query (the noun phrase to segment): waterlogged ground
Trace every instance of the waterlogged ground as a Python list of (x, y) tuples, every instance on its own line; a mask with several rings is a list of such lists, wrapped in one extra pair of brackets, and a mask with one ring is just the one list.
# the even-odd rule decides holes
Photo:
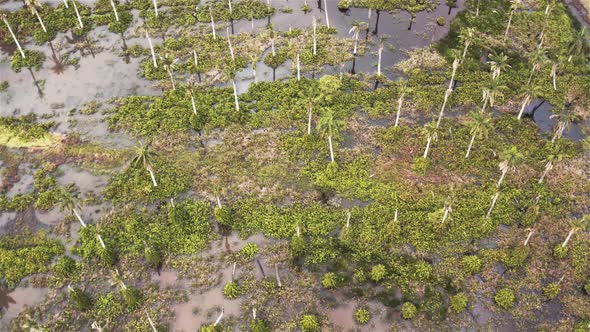
[[(163, 90), (159, 82), (147, 80), (140, 76), (140, 63), (144, 58), (122, 56), (124, 48), (136, 45), (147, 48), (147, 40), (135, 30), (143, 23), (138, 11), (133, 10), (134, 20), (124, 39), (101, 26), (89, 33), (89, 38), (94, 41), (92, 55), (87, 48), (80, 49), (68, 34), (59, 34), (53, 44), (58, 57), (68, 54), (69, 58), (79, 58), (77, 64), (65, 65), (51, 59), (52, 53), (48, 46), (24, 42), (27, 48), (44, 52), (48, 59), (35, 74), (42, 83), (43, 96), (38, 95), (28, 71), (14, 72), (10, 69), (10, 57), (16, 48), (5, 43), (0, 44), (0, 81), (8, 81), (10, 85), (6, 91), (0, 92), (0, 116), (19, 116), (34, 113), (42, 120), (56, 122), (51, 132), (78, 137), (80, 141), (93, 142), (110, 149), (126, 150), (137, 144), (137, 139), (120, 131), (109, 130), (103, 111), (112, 107), (115, 98), (129, 96), (162, 96)], [(247, 321), (251, 314), (250, 296), (231, 300), (223, 295), (223, 287), (233, 279), (232, 268), (225, 257), (250, 243), (256, 243), (261, 250), (256, 259), (238, 267), (235, 277), (260, 287), (265, 277), (274, 278), (276, 269), (287, 289), (294, 292), (311, 277), (311, 272), (290, 270), (286, 259), (273, 256), (272, 251), (287, 245), (285, 241), (269, 239), (259, 234), (242, 239), (236, 231), (228, 234), (216, 229), (216, 239), (195, 258), (199, 267), (194, 274), (169, 262), (157, 272), (152, 269), (137, 277), (138, 282), (152, 289), (166, 290), (160, 325), (167, 325), (169, 331), (194, 331), (203, 325), (213, 323), (222, 311), (224, 320)], [(410, 16), (404, 12), (393, 14), (381, 11), (378, 26), (374, 10), (369, 17), (368, 9), (358, 8), (340, 11), (336, 0), (327, 0), (329, 20), (340, 38), (349, 38), (350, 25), (356, 20), (369, 21), (369, 29), (378, 36), (389, 36), (383, 55), (382, 65), (387, 78), (394, 79), (405, 76), (393, 66), (408, 57), (406, 51), (427, 46), (445, 37), (451, 20), (465, 7), (465, 0), (459, 0), (450, 15), (444, 2), (433, 11), (418, 13), (412, 30), (408, 30)], [(352, 291), (329, 291), (321, 288), (317, 285), (302, 292), (303, 302), (317, 303), (330, 323), (326, 330), (345, 331), (368, 331), (419, 330), (434, 326), (415, 324), (402, 318), (399, 310), (383, 303), (401, 303), (405, 299), (400, 289), (379, 287), (370, 291), (384, 301), (357, 299)], [(92, 201), (93, 197), (101, 196), (112, 174), (91, 164), (69, 160), (53, 170), (59, 187), (73, 183), (88, 201), (81, 214), (86, 223), (94, 224), (113, 210), (113, 205), (106, 200)], [(68, 255), (79, 236), (80, 224), (75, 221), (63, 222), (71, 214), (58, 207), (47, 210), (28, 209), (18, 212), (1, 212), (0, 217), (0, 234), (14, 234), (22, 228), (37, 230), (52, 230), (51, 237), (62, 240)], [(28, 276), (14, 289), (0, 290), (0, 303), (5, 307), (0, 323), (0, 330), (9, 330), (10, 322), (26, 308), (45, 303), (60, 303), (56, 298), (64, 297), (67, 291), (35, 286), (43, 283)], [(489, 309), (494, 303), (488, 296), (477, 296), (463, 318), (447, 325), (457, 330), (493, 329), (500, 331), (512, 331), (520, 329), (511, 315)], [(325, 11), (319, 9), (316, 1), (308, 1), (312, 12), (302, 13), (303, 0), (274, 1), (272, 6), (293, 8), (291, 13), (277, 11), (270, 19), (276, 30), (285, 31), (296, 28), (309, 28), (315, 16), (322, 26), (326, 24)], [(19, 163), (12, 177), (2, 177), (5, 197), (10, 198), (35, 192), (35, 165), (26, 162), (26, 153), (14, 151), (25, 160)], [(550, 135), (558, 121), (551, 116), (555, 106), (536, 98), (526, 109), (540, 129)], [(257, 78), (249, 67), (236, 74), (238, 93), (245, 93), (254, 81), (273, 81), (273, 70), (261, 60), (257, 65)], [(366, 54), (356, 59), (356, 73), (375, 74), (377, 58), (377, 42), (372, 42)], [(394, 118), (368, 118), (365, 113), (358, 113), (354, 120), (363, 123), (358, 130), (390, 127)], [(236, 33), (264, 30), (267, 20), (236, 20), (234, 27)], [(335, 197), (326, 203), (345, 209), (364, 208), (373, 202)], [(318, 78), (327, 74), (337, 75), (351, 70), (351, 62), (335, 67), (327, 67), (317, 73), (304, 72), (302, 76)], [(367, 138), (352, 130), (343, 134), (342, 148), (353, 150)], [(584, 121), (573, 123), (563, 135), (567, 140), (578, 141), (586, 137), (583, 131)], [(224, 143), (224, 133), (212, 131), (203, 145), (212, 151)], [(355, 311), (361, 306), (369, 308), (373, 319), (366, 325), (358, 325), (354, 318)], [(274, 71), (276, 81), (292, 77), (294, 64), (288, 61)], [(542, 314), (559, 323), (561, 304), (550, 303)], [(0, 9), (17, 10), (21, 5), (20, 0), (0, 3)], [(431, 119), (420, 114), (403, 117), (417, 123), (426, 123)], [(487, 238), (490, 248), (497, 248), (497, 238)], [(447, 23), (440, 27), (435, 21), (439, 17), (445, 17)], [(10, 166), (2, 159), (0, 169), (4, 172)], [(474, 289), (485, 283), (479, 275)], [(375, 145), (374, 154), (379, 157), (383, 152)], [(506, 271), (496, 271), (497, 275), (482, 277), (497, 278)], [(156, 46), (162, 43), (162, 38), (153, 37)], [(461, 116), (449, 110), (447, 117)], [(283, 328), (296, 329), (292, 323)], [(218, 83), (225, 87), (230, 83)]]

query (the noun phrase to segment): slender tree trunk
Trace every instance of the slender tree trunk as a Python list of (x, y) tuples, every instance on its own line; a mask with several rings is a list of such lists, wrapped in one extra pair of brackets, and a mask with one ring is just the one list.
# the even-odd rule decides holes
[(489, 95), (488, 95), (484, 98), (484, 102), (481, 109), (480, 113), (484, 113), (487, 106), (487, 104), (489, 100)]
[(273, 57), (276, 56), (275, 47), (274, 38), (271, 38), (271, 50)]
[(41, 25), (44, 32), (47, 32), (47, 30), (37, 10), (38, 9), (33, 9), (34, 13), (36, 16), (38, 20)]
[(439, 128), (440, 123), (442, 119), (445, 107), (449, 97), (452, 91), (450, 88), (446, 90), (444, 99), (443, 104), (440, 111), (438, 119), (436, 124), (436, 128)]
[(117, 21), (119, 21), (119, 18), (117, 10), (114, 2), (112, 1), (114, 0), (111, 0), (110, 3), (114, 13), (116, 20)]
[(507, 169), (503, 170), (502, 171), (501, 176), (498, 182), (497, 183), (496, 187), (499, 188), (504, 179), (507, 172)]
[(476, 135), (472, 135), (468, 148), (466, 153), (465, 158), (468, 158), (470, 154), (470, 152), (472, 148)]
[(442, 220), (441, 224), (442, 223), (443, 225), (448, 217), (450, 210), (449, 206), (448, 208), (447, 206), (444, 210), (444, 214)]
[(555, 63), (552, 66), (552, 68), (551, 73), (554, 90), (557, 90), (556, 81), (558, 65), (559, 64)]
[(332, 138), (330, 134), (328, 137), (329, 142), (330, 154), (331, 162), (334, 162), (334, 154), (333, 149)]
[(411, 17), (409, 26), (407, 30), (410, 31), (412, 29), (413, 23), (415, 19), (415, 16), (411, 14)]
[(236, 85), (235, 80), (232, 80), (233, 91), (234, 95), (235, 108), (236, 112), (238, 112), (240, 111), (238, 98)]
[(462, 54), (462, 58), (463, 60), (466, 56), (467, 50), (468, 52), (468, 48), (470, 45), (470, 43), (465, 43), (464, 49)]
[(169, 70), (167, 70), (168, 74), (170, 78), (173, 90), (175, 90), (175, 83), (174, 78), (171, 71)]
[(9, 31), (14, 41), (18, 48), (20, 53), (24, 60), (26, 57), (23, 50), (14, 33), (11, 27), (6, 19), (3, 19), (3, 20)]
[(266, 278), (266, 275), (264, 270), (261, 264), (259, 259), (256, 259), (257, 264), (263, 276), (263, 278)]
[(312, 102), (310, 101), (308, 105), (308, 123), (307, 134), (310, 135), (311, 133), (312, 115)]
[(211, 7), (209, 8), (210, 12), (211, 26), (213, 37), (214, 41), (216, 38), (216, 32), (215, 25), (211, 9)]
[(377, 72), (377, 76), (381, 76), (381, 67), (382, 55), (383, 47), (379, 47), (378, 52), (378, 61)]
[(33, 80), (34, 84), (36, 87), (40, 96), (43, 96), (43, 92), (40, 87), (32, 69), (30, 68), (28, 68), (28, 69)]
[(150, 38), (147, 29), (146, 32), (146, 37), (148, 41), (149, 46), (152, 57), (154, 68), (158, 68), (158, 67), (155, 54), (154, 48), (152, 42)]
[(76, 0), (72, 1), (72, 2), (74, 6), (75, 12), (79, 23), (80, 29), (83, 29), (84, 26), (80, 15), (76, 4)]
[(278, 266), (279, 265), (275, 264), (275, 275), (278, 287), (281, 288), (282, 286), (281, 280), (280, 277), (278, 270)]
[(354, 41), (353, 56), (356, 56), (358, 49), (358, 31), (355, 31), (354, 37)]
[(356, 58), (357, 57), (353, 57), (352, 63), (351, 74), (353, 74), (354, 76), (355, 72)]
[(373, 31), (373, 34), (377, 35), (378, 33), (378, 28), (380, 16), (380, 10), (376, 10), (376, 20), (375, 27)]
[(566, 246), (570, 240), (572, 235), (573, 235), (576, 229), (574, 228), (572, 228), (568, 234), (568, 235), (562, 245), (562, 247), (566, 247)]
[(156, 18), (158, 15), (158, 9), (157, 0), (153, 0), (153, 5)]
[(480, 0), (477, 0), (476, 9), (476, 17), (479, 17), (479, 12)]
[(69, 6), (67, 0), (63, 0), (65, 7), (65, 8), (69, 8)]
[(97, 238), (98, 239), (100, 244), (103, 249), (106, 249), (106, 246), (100, 234), (96, 233), (98, 234), (96, 234)]
[(191, 93), (191, 101), (193, 112), (196, 116), (197, 114), (196, 108), (195, 104), (194, 97)]
[(328, 11), (327, 5), (326, 1), (328, 0), (324, 0), (324, 8), (325, 6), (324, 10), (325, 14), (326, 22), (327, 27), (330, 28), (330, 25)]
[(423, 156), (424, 159), (426, 159), (428, 155), (429, 150), (431, 142), (431, 137), (428, 137), (427, 140), (427, 142)]
[(517, 119), (521, 119), (525, 109), (529, 104), (531, 98), (530, 95), (527, 94), (524, 99), (519, 113)]
[(511, 10), (507, 26), (504, 37), (504, 40), (506, 40), (508, 36), (509, 30), (511, 25), (512, 17), (513, 19), (514, 10)]
[(84, 228), (88, 226), (86, 224), (83, 220), (80, 215), (75, 208), (71, 210), (73, 211), (73, 212), (76, 217), (80, 223)]
[(399, 125), (399, 121), (401, 110), (403, 104), (404, 98), (405, 93), (402, 93), (399, 98), (398, 100), (398, 104), (396, 117), (394, 127), (396, 127)]
[(527, 84), (530, 84), (534, 75), (534, 74), (537, 69), (539, 65), (536, 63), (534, 63), (530, 75), (528, 79)]
[(235, 57), (233, 48), (231, 42), (231, 40), (229, 32), (229, 28), (227, 28), (227, 36), (228, 46), (229, 48), (232, 61), (235, 62)]
[(397, 222), (398, 218), (398, 209), (396, 209), (394, 213), (394, 222)]
[(548, 173), (553, 167), (553, 165), (552, 161), (548, 161), (550, 162), (547, 162), (541, 177), (540, 178), (538, 182), (540, 184), (541, 184)]
[(300, 56), (299, 52), (297, 52), (296, 57), (297, 74), (297, 80), (300, 81)]
[(148, 167), (147, 169), (149, 173), (154, 187), (157, 187), (158, 185), (155, 178), (153, 171), (151, 168), (152, 167)]
[(527, 246), (529, 241), (532, 236), (534, 231), (532, 230), (534, 229), (530, 229), (526, 239), (524, 242), (524, 246)]
[(486, 219), (489, 219), (494, 207), (496, 203), (500, 193), (498, 192), (496, 192), (492, 199), (492, 201), (489, 209), (486, 215)]
[(317, 38), (316, 40), (317, 31), (316, 31), (317, 29), (315, 17), (313, 19), (313, 55), (316, 55), (317, 53)]
[(449, 7), (448, 11), (448, 15), (450, 16), (452, 11), (452, 7), (451, 6), (447, 6)]

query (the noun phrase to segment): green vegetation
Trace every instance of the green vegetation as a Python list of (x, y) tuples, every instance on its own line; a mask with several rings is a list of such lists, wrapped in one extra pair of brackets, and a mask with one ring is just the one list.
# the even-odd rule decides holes
[(226, 284), (223, 289), (223, 294), (229, 299), (234, 299), (238, 297), (242, 292), (241, 288), (240, 287), (235, 281), (231, 281)]
[(453, 312), (458, 313), (459, 313), (463, 312), (466, 308), (468, 303), (468, 299), (465, 293), (458, 293), (451, 298), (450, 308), (451, 308)]
[(363, 325), (368, 323), (370, 321), (371, 317), (370, 311), (366, 308), (360, 308), (355, 311), (354, 315), (355, 321), (359, 324)]
[(402, 317), (407, 320), (410, 320), (414, 318), (417, 314), (417, 310), (416, 306), (412, 303), (408, 302), (405, 302), (402, 306), (401, 313)]
[(321, 283), (324, 288), (329, 289), (333, 289), (337, 287), (338, 283), (338, 277), (335, 273), (331, 272), (327, 272), (322, 276)]
[(321, 331), (321, 327), (318, 318), (314, 315), (310, 314), (306, 314), (301, 317), (300, 323), (300, 327), (303, 332), (317, 332)]
[(494, 297), (496, 304), (500, 307), (504, 309), (510, 309), (514, 306), (515, 296), (512, 290), (508, 288), (503, 288), (498, 291)]

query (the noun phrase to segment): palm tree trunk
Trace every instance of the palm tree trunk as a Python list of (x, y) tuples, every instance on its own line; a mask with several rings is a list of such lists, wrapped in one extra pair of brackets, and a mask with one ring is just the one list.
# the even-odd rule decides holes
[(193, 112), (196, 116), (197, 114), (196, 107), (195, 105), (194, 96), (191, 95), (191, 101)]
[(83, 220), (75, 208), (71, 210), (73, 211), (73, 212), (76, 217), (79, 221), (83, 228), (87, 227), (86, 223)]
[(312, 114), (312, 103), (310, 100), (308, 107), (308, 123), (307, 134), (310, 135), (311, 133)]
[(238, 113), (239, 111), (239, 103), (238, 99), (237, 90), (235, 82), (235, 78), (233, 81), (232, 79), (233, 92), (234, 96), (235, 108)]
[(358, 31), (356, 31), (354, 35), (354, 43), (353, 52), (353, 56), (356, 56), (358, 49)]
[(214, 41), (216, 38), (216, 33), (214, 20), (212, 14), (211, 7), (209, 8), (210, 12), (211, 26), (213, 37)]
[(24, 52), (13, 31), (11, 27), (6, 19), (3, 19), (4, 22), (8, 28), (9, 31), (14, 41), (18, 48), (20, 53), (24, 60), (25, 57), (26, 59)]
[(479, 17), (479, 10), (480, 0), (477, 0), (476, 9), (476, 17)]
[(37, 10), (38, 9), (33, 8), (34, 13), (36, 16), (38, 20), (41, 25), (44, 32), (47, 32), (47, 30)]
[(552, 78), (554, 90), (557, 90), (556, 84), (557, 68), (558, 64), (556, 62), (554, 65), (553, 63), (551, 74)]
[(275, 275), (277, 283), (277, 284), (279, 288), (283, 286), (282, 285), (278, 270), (278, 266), (279, 265), (275, 264)]
[(452, 91), (450, 88), (445, 91), (445, 95), (443, 104), (440, 111), (438, 119), (437, 118), (436, 128), (439, 128), (440, 123), (442, 119), (445, 107), (449, 97)]
[(528, 234), (526, 240), (524, 242), (524, 246), (528, 246), (527, 245), (530, 239), (533, 234), (534, 230), (533, 232), (533, 229), (531, 229)]
[(158, 9), (157, 0), (153, 0), (153, 5), (156, 18), (158, 15)]
[(74, 6), (75, 12), (79, 23), (80, 29), (83, 29), (84, 26), (76, 4), (76, 0), (72, 1), (72, 2)]
[(271, 50), (273, 57), (276, 56), (275, 46), (274, 39), (275, 38), (271, 38)]
[(158, 68), (155, 53), (154, 48), (152, 42), (150, 38), (147, 29), (146, 32), (146, 38), (147, 38), (150, 49), (150, 50), (152, 57), (154, 68)]
[(397, 222), (398, 218), (398, 209), (396, 209), (394, 213), (394, 222)]
[(147, 310), (145, 313), (148, 319), (148, 321), (153, 332), (158, 332), (158, 331), (155, 326), (151, 318), (147, 312)]
[(217, 326), (221, 320), (224, 314), (224, 307), (222, 307), (221, 310), (220, 314), (216, 320), (214, 324), (214, 326)]
[(300, 56), (299, 51), (296, 56), (297, 75), (297, 80), (300, 81)]
[(541, 184), (548, 173), (553, 167), (553, 165), (552, 161), (548, 161), (546, 165), (541, 177), (540, 178), (538, 182), (540, 184)]
[(97, 238), (98, 239), (100, 244), (103, 249), (106, 249), (106, 246), (100, 234), (96, 233), (98, 234), (96, 234)]
[(380, 16), (380, 10), (376, 10), (376, 20), (375, 27), (373, 31), (373, 34), (377, 35), (378, 31), (378, 28)]
[(147, 167), (147, 169), (149, 173), (154, 187), (157, 187), (158, 185), (155, 178), (153, 171), (151, 168), (152, 167)]
[(449, 209), (448, 207), (444, 209), (444, 214), (442, 220), (442, 222), (441, 222), (443, 225), (448, 217), (449, 213)]
[(518, 115), (517, 119), (521, 119), (525, 109), (529, 104), (531, 98), (530, 95), (526, 95), (524, 100), (523, 101), (520, 111)]
[(113, 1), (111, 0), (110, 3), (114, 13), (116, 20), (117, 21), (119, 21), (119, 18), (117, 10), (115, 5)]
[(173, 90), (175, 90), (175, 82), (171, 71), (169, 70), (167, 70), (169, 76), (171, 81)]
[(511, 24), (512, 18), (513, 18), (514, 10), (511, 10), (511, 11), (508, 22), (504, 37), (504, 39), (505, 41), (508, 35)]
[(527, 84), (530, 84), (531, 82), (538, 65), (537, 63), (534, 63), (530, 75), (528, 79)]
[(480, 113), (484, 113), (487, 106), (487, 104), (489, 100), (489, 95), (484, 98), (484, 102), (481, 109)]
[(507, 172), (507, 169), (506, 169), (502, 171), (501, 176), (498, 182), (497, 181), (497, 186), (495, 187), (499, 188), (501, 186), (501, 182), (502, 183)]
[(397, 111), (396, 118), (395, 122), (394, 127), (396, 127), (399, 125), (399, 121), (401, 110), (403, 104), (404, 98), (405, 93), (402, 93), (399, 98), (398, 101), (398, 106)]
[(326, 22), (327, 27), (330, 28), (330, 24), (329, 19), (328, 10), (326, 0), (324, 0), (324, 10), (325, 14)]
[(465, 43), (464, 49), (462, 54), (462, 58), (463, 60), (466, 56), (467, 50), (468, 52), (468, 48), (470, 44), (471, 43)]
[(486, 215), (486, 219), (489, 219), (498, 198), (500, 193), (498, 192), (496, 192), (492, 199), (492, 202), (488, 211)]
[(378, 58), (377, 75), (380, 76), (381, 76), (381, 66), (382, 54), (383, 48), (381, 47), (379, 47), (378, 52)]
[(431, 142), (431, 137), (428, 137), (427, 140), (427, 142), (423, 156), (424, 159), (426, 159), (428, 155), (429, 150)]
[(235, 62), (235, 57), (233, 48), (231, 42), (231, 40), (229, 32), (229, 28), (227, 28), (227, 36), (228, 46), (229, 48), (232, 61)]
[(65, 7), (65, 8), (69, 8), (69, 6), (67, 0), (63, 0)]
[(30, 68), (28, 68), (28, 69), (33, 80), (34, 84), (36, 87), (40, 96), (44, 95), (39, 85), (32, 69)]
[(317, 33), (316, 29), (317, 30), (315, 18), (314, 16), (313, 21), (313, 55), (316, 55), (317, 53), (317, 39), (316, 37)]
[(572, 228), (568, 234), (568, 235), (562, 245), (562, 247), (566, 247), (566, 246), (570, 240), (572, 235), (573, 235), (576, 229), (574, 228)]
[(334, 162), (334, 154), (333, 149), (332, 138), (330, 134), (328, 137), (329, 142), (329, 146), (330, 152), (331, 162)]
[(474, 135), (472, 135), (468, 148), (466, 153), (465, 158), (468, 158), (470, 154), (470, 152), (472, 148), (474, 141), (476, 137), (475, 133)]

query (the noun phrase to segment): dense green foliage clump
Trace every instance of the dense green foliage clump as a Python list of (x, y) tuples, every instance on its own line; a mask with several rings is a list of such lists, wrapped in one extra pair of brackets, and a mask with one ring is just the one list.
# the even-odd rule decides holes
[(21, 140), (27, 141), (44, 138), (48, 133), (49, 130), (54, 126), (54, 122), (36, 123), (37, 116), (33, 113), (19, 117), (0, 117), (0, 129), (8, 131), (14, 136)]
[(496, 304), (500, 307), (504, 309), (511, 309), (514, 305), (515, 297), (514, 293), (511, 289), (507, 288), (503, 288), (498, 291), (494, 297)]
[(370, 321), (371, 317), (371, 315), (370, 311), (366, 308), (360, 308), (355, 311), (354, 316), (355, 319), (357, 323), (362, 325), (366, 324)]
[(414, 318), (417, 314), (417, 310), (416, 306), (412, 303), (408, 302), (406, 302), (402, 305), (401, 314), (404, 319), (410, 320)]

